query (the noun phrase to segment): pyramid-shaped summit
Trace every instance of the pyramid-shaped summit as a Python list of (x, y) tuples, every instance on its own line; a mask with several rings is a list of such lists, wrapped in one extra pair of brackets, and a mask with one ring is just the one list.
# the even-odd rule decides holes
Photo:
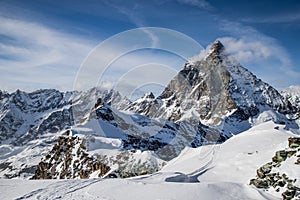
[[(170, 82), (159, 96), (151, 102), (147, 101), (147, 107), (142, 110), (139, 109), (138, 113), (151, 117), (164, 118), (174, 122), (178, 122), (187, 120), (198, 121), (203, 124), (210, 126), (215, 126), (221, 123), (232, 124), (246, 121), (264, 111), (269, 110), (279, 113), (292, 115), (294, 109), (289, 102), (282, 97), (277, 90), (259, 79), (252, 73), (240, 65), (240, 64), (229, 57), (223, 44), (218, 40), (211, 45), (209, 53), (203, 58), (195, 62), (187, 62), (184, 67)], [(127, 109), (136, 112), (137, 110), (129, 106)], [(243, 131), (238, 128), (235, 132)], [(138, 104), (143, 104), (140, 100)], [(245, 126), (249, 128), (249, 124)]]
[(210, 50), (213, 52), (211, 53), (219, 54), (225, 50), (225, 48), (223, 44), (218, 40), (217, 40), (211, 45)]

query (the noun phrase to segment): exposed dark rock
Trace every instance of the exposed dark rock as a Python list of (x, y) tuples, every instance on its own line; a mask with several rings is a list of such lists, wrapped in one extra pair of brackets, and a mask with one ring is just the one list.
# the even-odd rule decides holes
[[(285, 150), (277, 151), (272, 159), (273, 162), (270, 162), (264, 165), (257, 170), (257, 178), (253, 179), (250, 180), (250, 184), (254, 185), (258, 188), (268, 189), (272, 187), (274, 188), (276, 192), (279, 192), (281, 188), (286, 188), (286, 191), (282, 193), (283, 200), (284, 199), (292, 199), (295, 197), (299, 197), (300, 192), (300, 188), (294, 185), (294, 183), (298, 180), (296, 179), (292, 179), (289, 177), (284, 173), (280, 174), (279, 172), (275, 173), (272, 173), (273, 169), (276, 168), (280, 167), (280, 163), (285, 162), (286, 159), (290, 159), (295, 157), (298, 152), (300, 152), (299, 149), (295, 150), (294, 142), (298, 140), (291, 138), (288, 139), (289, 143), (289, 146), (290, 150)], [(300, 157), (295, 164), (297, 164), (298, 160), (300, 161)]]
[(298, 158), (296, 162), (295, 163), (295, 164), (300, 165), (300, 158)]
[(289, 200), (293, 199), (296, 193), (296, 191), (294, 190), (286, 190), (286, 191), (282, 193), (282, 196), (284, 200)]
[(270, 173), (272, 169), (272, 163), (268, 163), (264, 165), (257, 170), (257, 176), (260, 178), (265, 178), (266, 176), (266, 174)]
[(296, 148), (300, 147), (300, 137), (292, 137), (288, 139), (290, 149), (291, 148)]
[(98, 98), (96, 103), (94, 107), (94, 109), (100, 108), (103, 104), (103, 102), (101, 98)]
[(65, 136), (59, 136), (57, 143), (52, 149), (49, 154), (44, 157), (44, 158), (39, 164), (32, 179), (58, 179), (85, 178), (89, 178), (90, 174), (94, 172), (98, 171), (98, 176), (101, 177), (105, 175), (110, 169), (110, 167), (100, 162), (96, 159), (90, 156), (85, 152), (86, 148), (86, 141), (76, 136), (71, 136), (67, 137)]
[(279, 163), (286, 160), (288, 153), (284, 150), (280, 150), (282, 151), (277, 151), (275, 155), (272, 159), (273, 162), (278, 163)]
[(250, 184), (251, 184), (258, 188), (264, 188), (265, 189), (269, 187), (268, 182), (264, 180), (260, 179), (252, 179), (250, 180)]

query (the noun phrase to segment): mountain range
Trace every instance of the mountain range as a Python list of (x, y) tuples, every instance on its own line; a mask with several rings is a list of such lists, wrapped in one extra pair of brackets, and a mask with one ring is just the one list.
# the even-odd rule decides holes
[[(270, 122), (274, 123), (271, 130), (278, 130), (287, 131), (291, 134), (300, 134), (299, 126), (300, 108), (300, 86), (292, 86), (281, 92), (259, 79), (230, 56), (220, 41), (215, 41), (211, 46), (205, 57), (195, 57), (186, 62), (183, 68), (168, 84), (160, 95), (156, 97), (150, 92), (132, 102), (117, 91), (105, 91), (95, 88), (85, 91), (62, 92), (52, 89), (39, 90), (29, 93), (18, 90), (12, 93), (0, 91), (0, 177), (5, 178), (61, 179), (92, 178), (96, 177), (109, 178), (124, 178), (152, 174), (162, 169), (175, 168), (170, 163), (181, 157), (186, 148), (191, 149), (205, 148), (203, 146), (219, 145), (234, 136)], [(213, 156), (215, 151), (209, 151), (206, 158)], [(195, 171), (188, 179), (199, 174)]]

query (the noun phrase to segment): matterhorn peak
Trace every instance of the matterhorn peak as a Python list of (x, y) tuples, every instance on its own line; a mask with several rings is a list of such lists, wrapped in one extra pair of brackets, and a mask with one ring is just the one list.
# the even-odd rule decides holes
[(199, 62), (203, 60), (206, 60), (207, 58), (212, 59), (216, 58), (220, 59), (222, 54), (222, 57), (227, 55), (224, 45), (218, 40), (215, 41), (215, 42), (208, 46), (207, 47), (207, 48), (201, 51), (200, 50), (200, 54), (193, 57), (189, 59), (186, 65), (187, 68), (191, 67), (191, 65), (195, 65), (198, 61)]
[(216, 40), (212, 45), (210, 49), (214, 51), (221, 51), (225, 49), (224, 45), (218, 40)]
[(210, 53), (208, 54), (214, 57), (222, 55), (223, 55), (227, 54), (225, 52), (225, 48), (223, 44), (218, 40), (217, 40), (211, 45), (210, 49)]

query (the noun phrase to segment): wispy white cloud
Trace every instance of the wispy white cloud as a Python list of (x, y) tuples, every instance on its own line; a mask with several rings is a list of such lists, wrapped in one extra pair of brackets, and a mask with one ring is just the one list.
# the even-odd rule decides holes
[[(143, 19), (139, 16), (136, 16), (135, 10), (140, 8), (141, 6), (141, 4), (134, 4), (133, 8), (130, 6), (129, 8), (128, 5), (123, 5), (114, 1), (108, 0), (106, 0), (105, 3), (116, 10), (120, 13), (127, 17), (129, 20), (139, 28), (140, 27), (144, 27), (147, 25), (141, 20)], [(159, 40), (157, 36), (150, 31), (146, 30), (148, 29), (143, 29), (143, 30), (148, 36), (152, 41), (152, 48), (154, 48), (158, 46), (158, 44)]]
[(282, 66), (290, 66), (292, 62), (290, 57), (285, 48), (280, 45), (277, 40), (258, 31), (254, 28), (250, 26), (246, 26), (240, 23), (226, 20), (220, 20), (220, 26), (221, 30), (229, 33), (235, 37), (233, 38), (239, 38), (239, 40), (225, 39), (224, 43), (225, 42), (231, 43), (236, 45), (229, 47), (236, 51), (240, 48), (245, 51), (245, 47), (258, 51), (255, 55), (259, 57), (269, 58), (273, 57), (281, 62)]
[(213, 9), (213, 7), (210, 3), (205, 0), (177, 0), (178, 2), (192, 6), (194, 6), (202, 9), (211, 10)]
[[(284, 47), (280, 45), (277, 40), (261, 33), (251, 26), (246, 26), (240, 23), (222, 19), (218, 21), (220, 29), (228, 35), (228, 36), (217, 38), (219, 40), (223, 43), (228, 54), (233, 57), (245, 67), (249, 69), (265, 81), (272, 84), (274, 86), (279, 89), (289, 86), (290, 84), (294, 84), (293, 80), (300, 80), (300, 73), (294, 68), (293, 63), (288, 53)], [(201, 51), (199, 55), (191, 59), (191, 61), (200, 59), (205, 57), (210, 50), (210, 45), (208, 45), (206, 49)]]
[(226, 20), (220, 20), (221, 29), (233, 36), (229, 37), (225, 37), (219, 38), (224, 44), (227, 49), (228, 53), (232, 55), (245, 66), (248, 67), (255, 66), (251, 70), (258, 74), (263, 76), (262, 78), (266, 81), (271, 83), (274, 86), (280, 89), (287, 86), (291, 84), (292, 80), (296, 80), (300, 79), (300, 74), (294, 67), (291, 59), (289, 54), (283, 46), (279, 44), (277, 40), (261, 33), (254, 28), (250, 26), (246, 26), (240, 23)]
[(289, 12), (289, 13), (280, 14), (271, 16), (269, 17), (265, 17), (261, 18), (255, 17), (245, 18), (241, 19), (242, 22), (259, 23), (288, 23), (300, 21), (300, 13), (298, 12), (292, 12), (294, 13)]
[[(76, 70), (93, 46), (93, 41), (88, 40), (78, 36), (52, 29), (41, 24), (0, 16), (0, 63), (1, 75), (0, 84), (6, 86), (1, 89), (11, 90), (15, 90), (17, 87), (23, 89), (36, 89), (40, 83), (40, 87), (57, 87), (61, 89), (69, 89), (71, 88)], [(62, 84), (57, 82), (61, 79), (66, 79)], [(8, 84), (6, 83), (15, 81), (14, 83)], [(15, 85), (19, 82), (19, 86)], [(35, 88), (31, 87), (35, 84)]]
[[(73, 86), (78, 90), (82, 90), (97, 86), (106, 89), (110, 89), (114, 88), (121, 92), (125, 96), (130, 97), (129, 93), (142, 85), (150, 83), (153, 84), (163, 84), (165, 85), (176, 75), (172, 72), (178, 72), (183, 66), (186, 60), (178, 55), (162, 51), (158, 49), (138, 49), (134, 51), (130, 51), (124, 54), (120, 53), (120, 46), (116, 46), (115, 48), (100, 47), (93, 52), (83, 65)], [(107, 58), (112, 61), (106, 62)], [(168, 72), (164, 69), (170, 70)]]
[(231, 37), (224, 37), (219, 39), (226, 47), (226, 51), (232, 55), (238, 60), (243, 63), (247, 63), (256, 60), (256, 61), (268, 59), (272, 56), (273, 56), (272, 46), (271, 46), (264, 44), (260, 41), (251, 41), (243, 39), (239, 39)]
[[(226, 53), (238, 60), (240, 62), (246, 64), (250, 63), (254, 61), (257, 62), (266, 60), (273, 56), (276, 56), (272, 50), (272, 46), (267, 45), (260, 41), (248, 39), (229, 37), (222, 37), (215, 39), (222, 42), (226, 49)], [(200, 54), (190, 59), (191, 62), (196, 61), (200, 59), (202, 59), (209, 54), (211, 46), (211, 44), (210, 43), (205, 49), (200, 52)]]

